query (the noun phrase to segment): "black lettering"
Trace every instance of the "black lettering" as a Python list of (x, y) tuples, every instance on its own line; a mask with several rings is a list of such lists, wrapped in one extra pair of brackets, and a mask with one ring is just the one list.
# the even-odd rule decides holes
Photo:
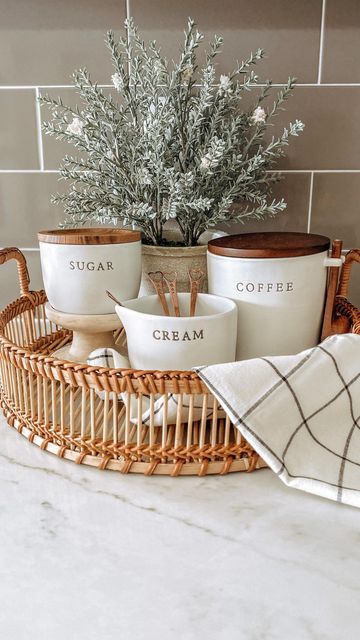
[(203, 339), (203, 329), (199, 330), (199, 332), (197, 332), (194, 328), (193, 333), (193, 339)]

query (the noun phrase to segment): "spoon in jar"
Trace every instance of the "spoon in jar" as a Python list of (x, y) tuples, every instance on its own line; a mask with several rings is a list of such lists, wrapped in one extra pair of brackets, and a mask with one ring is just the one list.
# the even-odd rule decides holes
[(124, 306), (123, 305), (112, 293), (107, 290), (106, 291), (106, 292), (109, 298), (118, 305), (120, 306)]
[(124, 306), (121, 301), (117, 299), (111, 291), (106, 290), (106, 292), (110, 299), (114, 302), (120, 306), (118, 307), (122, 307)]
[(200, 291), (202, 282), (205, 274), (200, 268), (190, 268), (188, 272), (190, 281), (190, 316), (192, 317), (195, 315), (197, 298), (199, 291)]
[(167, 302), (164, 291), (164, 275), (160, 270), (155, 272), (150, 272), (147, 274), (156, 291), (161, 303), (164, 313), (164, 315), (169, 316), (170, 314)]
[(177, 275), (176, 270), (168, 273), (164, 273), (163, 276), (167, 284), (176, 317), (180, 317), (180, 311), (178, 298), (177, 291)]

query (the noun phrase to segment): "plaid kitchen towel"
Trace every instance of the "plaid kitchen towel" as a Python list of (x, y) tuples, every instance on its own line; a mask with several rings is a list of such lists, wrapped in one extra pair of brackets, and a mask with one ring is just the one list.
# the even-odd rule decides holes
[(293, 356), (267, 357), (233, 363), (201, 367), (196, 370), (246, 439), (284, 483), (289, 486), (354, 506), (360, 507), (360, 336), (352, 334), (331, 336), (318, 346)]

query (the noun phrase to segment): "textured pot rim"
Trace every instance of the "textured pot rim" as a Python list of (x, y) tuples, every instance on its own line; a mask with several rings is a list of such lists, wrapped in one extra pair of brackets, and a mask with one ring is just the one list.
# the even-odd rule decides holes
[(142, 247), (143, 253), (150, 255), (165, 256), (170, 256), (179, 257), (183, 255), (189, 255), (187, 256), (197, 255), (201, 255), (206, 254), (207, 248), (207, 244), (195, 246), (186, 247), (188, 246), (169, 246), (171, 247), (163, 246), (147, 245), (143, 244)]

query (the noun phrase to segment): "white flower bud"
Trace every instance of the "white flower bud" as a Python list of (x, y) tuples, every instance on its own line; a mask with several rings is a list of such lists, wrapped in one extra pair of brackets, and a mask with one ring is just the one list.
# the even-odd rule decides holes
[(68, 126), (66, 130), (67, 133), (78, 136), (81, 136), (82, 134), (84, 124), (83, 123), (78, 117), (74, 117), (73, 120)]
[(252, 123), (255, 124), (261, 124), (265, 123), (266, 119), (266, 113), (264, 109), (262, 107), (258, 106), (254, 111), (251, 117)]

